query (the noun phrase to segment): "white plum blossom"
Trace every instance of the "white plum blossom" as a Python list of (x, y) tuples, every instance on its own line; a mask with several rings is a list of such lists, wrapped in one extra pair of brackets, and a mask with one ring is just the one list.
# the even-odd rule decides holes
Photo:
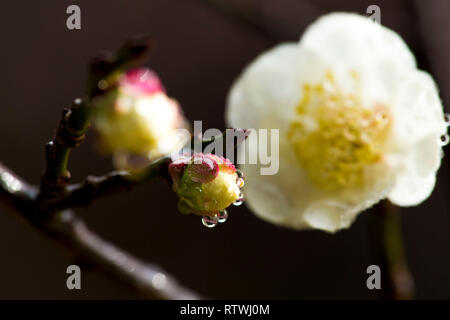
[(245, 196), (249, 207), (256, 215), (273, 223), (297, 229), (314, 228), (330, 232), (349, 227), (359, 213), (385, 198), (400, 206), (414, 206), (428, 198), (434, 187), (442, 155), (441, 137), (447, 137), (447, 128), (436, 84), (428, 73), (417, 69), (415, 58), (401, 37), (393, 31), (357, 14), (343, 13), (331, 13), (320, 18), (307, 29), (298, 43), (281, 44), (263, 54), (250, 64), (233, 86), (229, 94), (226, 115), (228, 123), (231, 127), (279, 129), (279, 172), (274, 175), (260, 175), (260, 165), (245, 164), (240, 167), (246, 176)]

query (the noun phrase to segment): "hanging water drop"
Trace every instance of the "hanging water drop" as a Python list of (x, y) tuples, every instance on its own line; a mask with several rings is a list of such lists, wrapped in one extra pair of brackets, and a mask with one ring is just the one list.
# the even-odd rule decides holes
[(445, 113), (444, 116), (444, 121), (445, 121), (447, 126), (450, 126), (450, 113)]
[(237, 200), (233, 203), (234, 206), (238, 206), (243, 205), (241, 204), (245, 201), (244, 196), (242, 190), (239, 195)]
[(214, 217), (208, 216), (203, 216), (202, 219), (202, 224), (207, 227), (209, 228), (213, 228), (214, 227), (218, 224), (218, 220), (219, 220), (217, 216), (212, 216)]
[(441, 146), (445, 146), (446, 145), (450, 142), (450, 138), (448, 134), (445, 134), (440, 137), (440, 142)]
[(228, 218), (228, 213), (226, 209), (225, 209), (221, 211), (220, 211), (217, 216), (219, 224), (220, 223), (224, 223)]

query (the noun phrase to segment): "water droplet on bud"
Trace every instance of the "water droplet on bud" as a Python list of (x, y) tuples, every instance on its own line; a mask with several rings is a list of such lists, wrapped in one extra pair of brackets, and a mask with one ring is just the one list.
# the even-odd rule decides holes
[(218, 219), (217, 215), (212, 217), (210, 216), (203, 216), (202, 219), (202, 224), (207, 227), (210, 228), (211, 228), (215, 227), (218, 223)]
[(450, 142), (450, 138), (448, 134), (445, 134), (440, 137), (440, 142), (441, 146), (445, 146), (446, 145)]
[(243, 205), (241, 204), (245, 201), (244, 196), (242, 190), (239, 195), (237, 200), (233, 203), (234, 206), (238, 206)]
[(228, 218), (228, 213), (226, 209), (225, 209), (221, 211), (220, 211), (217, 216), (219, 224), (220, 223), (224, 223)]
[(98, 84), (98, 88), (101, 90), (106, 90), (108, 88), (109, 84), (106, 80), (103, 79), (99, 81)]
[(244, 179), (240, 178), (238, 178), (236, 182), (239, 188), (240, 188), (244, 187), (245, 181), (244, 183)]
[(447, 126), (450, 126), (450, 113), (446, 113), (445, 115), (444, 113), (444, 121), (446, 122)]

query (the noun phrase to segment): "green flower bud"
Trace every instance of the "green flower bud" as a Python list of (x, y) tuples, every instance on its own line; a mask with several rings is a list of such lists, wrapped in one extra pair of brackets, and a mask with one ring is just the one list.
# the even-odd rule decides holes
[(228, 159), (210, 154), (194, 154), (193, 156), (180, 158), (169, 165), (169, 173), (174, 181), (173, 189), (177, 194), (179, 198), (178, 208), (181, 213), (188, 214), (192, 214), (215, 218), (229, 206), (234, 203), (242, 200), (242, 194), (240, 189), (243, 185), (243, 179), (237, 174), (235, 166)]

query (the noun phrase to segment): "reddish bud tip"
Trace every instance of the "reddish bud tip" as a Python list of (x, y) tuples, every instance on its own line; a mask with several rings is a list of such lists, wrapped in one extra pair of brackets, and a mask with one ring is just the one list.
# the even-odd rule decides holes
[(147, 68), (136, 68), (127, 71), (124, 75), (119, 82), (120, 86), (121, 86), (139, 93), (146, 94), (151, 94), (159, 92), (166, 92), (161, 82), (156, 73), (151, 70)]
[(218, 175), (219, 169), (219, 165), (215, 158), (211, 155), (197, 154), (193, 156), (193, 163), (189, 166), (188, 171), (189, 176), (191, 177), (192, 181), (201, 183), (205, 183), (211, 181)]

